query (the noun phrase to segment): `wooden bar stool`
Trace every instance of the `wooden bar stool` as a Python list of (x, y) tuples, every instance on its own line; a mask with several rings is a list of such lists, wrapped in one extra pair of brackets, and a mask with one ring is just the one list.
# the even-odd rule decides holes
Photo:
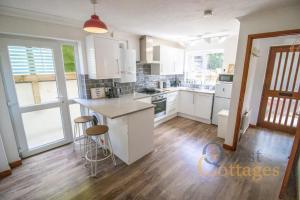
[[(114, 156), (112, 147), (110, 139), (108, 132), (109, 128), (105, 125), (96, 125), (86, 129), (86, 132), (88, 145), (85, 157), (87, 162), (89, 162), (91, 167), (91, 176), (96, 176), (97, 172), (97, 162), (103, 161), (111, 157), (114, 165), (116, 166), (116, 161)], [(98, 149), (102, 149), (102, 156), (100, 157)]]
[[(93, 118), (92, 116), (81, 116), (74, 119), (74, 126), (73, 143), (73, 151), (75, 151), (75, 145), (78, 144), (79, 144), (80, 148), (80, 153), (83, 158), (85, 157), (86, 149), (86, 138), (85, 129), (92, 126)], [(82, 150), (82, 139), (83, 141), (83, 153)]]

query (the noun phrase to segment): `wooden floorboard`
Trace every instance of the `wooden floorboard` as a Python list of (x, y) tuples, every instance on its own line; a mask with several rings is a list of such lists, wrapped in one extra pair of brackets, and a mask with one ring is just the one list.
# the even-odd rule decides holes
[[(236, 152), (226, 151), (220, 165), (224, 166), (238, 163), (244, 166), (260, 166), (279, 167), (280, 176), (265, 177), (258, 181), (254, 181), (251, 177), (223, 176), (208, 177), (200, 174), (198, 163), (205, 145), (212, 142), (222, 145), (223, 140), (216, 137), (217, 127), (210, 125), (204, 124), (191, 120), (178, 117), (156, 127), (154, 133), (154, 140), (155, 148), (153, 152), (129, 166), (117, 159), (117, 167), (113, 166), (110, 159), (98, 165), (99, 172), (96, 178), (89, 177), (89, 170), (84, 166), (84, 162), (79, 156), (78, 151), (74, 153), (70, 144), (24, 160), (23, 165), (13, 170), (13, 175), (0, 181), (0, 199), (6, 200), (15, 199), (112, 199), (193, 199), (210, 200), (214, 199), (231, 200), (269, 200), (277, 199), (278, 193), (292, 143), (292, 135), (270, 131), (266, 129), (256, 129), (250, 128), (243, 136)], [(253, 162), (248, 158), (257, 150), (261, 151), (260, 162)], [(205, 162), (202, 167), (211, 174), (218, 168)], [(292, 185), (285, 199), (296, 199), (296, 194)]]

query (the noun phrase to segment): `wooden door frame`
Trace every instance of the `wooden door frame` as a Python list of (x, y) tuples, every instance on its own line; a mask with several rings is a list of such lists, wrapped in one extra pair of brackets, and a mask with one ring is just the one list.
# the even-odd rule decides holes
[[(292, 30), (288, 30), (272, 32), (253, 34), (248, 35), (244, 65), (241, 84), (239, 99), (234, 132), (233, 142), (233, 146), (225, 145), (224, 144), (224, 148), (229, 149), (235, 151), (237, 148), (239, 138), (239, 134), (242, 116), (242, 112), (244, 101), (246, 88), (250, 63), (251, 53), (254, 39), (258, 39), (269, 38), (283, 36), (300, 34), (300, 29), (294, 29)], [(286, 189), (296, 158), (297, 153), (299, 149), (300, 139), (300, 120), (298, 120), (297, 128), (289, 161), (286, 169), (285, 174), (279, 196), (282, 197)]]
[(281, 188), (279, 195), (280, 198), (283, 198), (289, 182), (290, 175), (292, 174), (293, 168), (295, 166), (297, 159), (298, 153), (300, 149), (299, 147), (300, 145), (300, 120), (298, 120), (297, 130), (295, 136), (291, 152), (288, 163), (283, 180)]
[(231, 150), (235, 151), (237, 147), (239, 137), (239, 133), (242, 115), (242, 111), (244, 100), (247, 83), (249, 69), (250, 63), (251, 53), (253, 44), (253, 40), (258, 39), (269, 38), (281, 36), (294, 35), (300, 34), (300, 29), (293, 29), (295, 30), (290, 30), (273, 32), (261, 33), (248, 35), (247, 45), (246, 50), (243, 72), (240, 91), (238, 106), (236, 118), (236, 122), (234, 131), (233, 144), (234, 145), (230, 146)]

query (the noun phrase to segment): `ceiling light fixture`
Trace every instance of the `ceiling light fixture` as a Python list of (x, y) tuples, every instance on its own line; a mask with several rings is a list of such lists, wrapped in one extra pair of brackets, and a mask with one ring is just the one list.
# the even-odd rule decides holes
[(204, 17), (209, 17), (213, 16), (213, 11), (210, 9), (206, 9), (208, 10), (204, 10)]
[(108, 31), (108, 29), (105, 23), (101, 21), (98, 15), (96, 15), (95, 8), (96, 3), (97, 5), (97, 0), (91, 0), (92, 5), (93, 3), (94, 14), (90, 16), (92, 17), (84, 23), (83, 30), (87, 32), (94, 33), (107, 33)]

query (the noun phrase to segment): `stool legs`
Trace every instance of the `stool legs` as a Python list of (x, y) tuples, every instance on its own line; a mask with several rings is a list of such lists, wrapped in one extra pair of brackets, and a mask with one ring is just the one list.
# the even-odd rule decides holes
[[(80, 128), (80, 123), (75, 123), (74, 126), (73, 143), (73, 151), (75, 151), (75, 145), (78, 144), (79, 144), (80, 154), (82, 158), (85, 158), (85, 155), (87, 148), (86, 149), (87, 143), (87, 136), (86, 136), (84, 131), (87, 127), (86, 128), (87, 123), (81, 123), (81, 127)], [(92, 126), (92, 122), (90, 122), (88, 123), (90, 127)]]
[(107, 136), (107, 139), (110, 151), (112, 159), (114, 166), (116, 166), (116, 161), (114, 155), (112, 146), (111, 141), (109, 135), (109, 133), (108, 133), (104, 136)]
[[(112, 147), (110, 139), (108, 134), (107, 132), (104, 136), (105, 140), (104, 138), (103, 144), (100, 135), (98, 136), (87, 136), (87, 143), (88, 141), (87, 150), (85, 156), (86, 161), (91, 163), (90, 164), (91, 176), (94, 177), (97, 175), (97, 168), (98, 162), (102, 161), (110, 157), (111, 157), (114, 166), (116, 166), (116, 161), (114, 156)], [(102, 158), (98, 158), (98, 151), (101, 147), (102, 148), (102, 152), (105, 157)], [(96, 138), (95, 139), (94, 141), (92, 137)], [(108, 147), (108, 151), (107, 149)]]

